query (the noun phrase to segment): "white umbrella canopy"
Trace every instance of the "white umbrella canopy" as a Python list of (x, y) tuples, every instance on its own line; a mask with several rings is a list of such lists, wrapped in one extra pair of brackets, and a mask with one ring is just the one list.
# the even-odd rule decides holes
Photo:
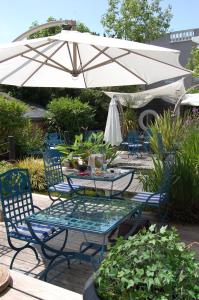
[(185, 76), (190, 73), (180, 65), (179, 60), (180, 51), (135, 42), (112, 38), (103, 37), (90, 34), (64, 30), (59, 34), (44, 38), (28, 40), (6, 44), (0, 46), (0, 84), (36, 87), (57, 87), (86, 88), (112, 86), (131, 85), (150, 84), (159, 81), (181, 76)]
[(112, 146), (116, 146), (120, 145), (122, 141), (122, 137), (120, 124), (119, 113), (117, 108), (117, 104), (115, 99), (112, 99), (109, 106), (108, 115), (105, 130), (104, 136), (104, 140), (106, 143), (110, 143)]

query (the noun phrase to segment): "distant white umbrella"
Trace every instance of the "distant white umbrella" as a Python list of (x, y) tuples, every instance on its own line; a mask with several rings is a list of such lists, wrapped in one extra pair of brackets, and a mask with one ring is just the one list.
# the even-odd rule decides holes
[(179, 64), (179, 51), (130, 41), (93, 35), (88, 33), (84, 33), (63, 30), (60, 34), (43, 38), (19, 41), (3, 45), (0, 45), (0, 84), (36, 87), (60, 87), (81, 88), (130, 85), (150, 84), (155, 82), (172, 78), (188, 75), (190, 73)]
[(110, 103), (109, 107), (107, 120), (105, 129), (104, 140), (106, 143), (110, 143), (112, 146), (116, 146), (120, 145), (122, 141), (122, 137), (120, 123), (119, 114), (116, 100), (113, 98)]

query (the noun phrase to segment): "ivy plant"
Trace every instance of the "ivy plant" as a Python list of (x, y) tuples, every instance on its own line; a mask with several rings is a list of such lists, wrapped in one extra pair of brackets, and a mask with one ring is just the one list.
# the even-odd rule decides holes
[(199, 276), (198, 272), (199, 264), (197, 263), (193, 253), (180, 240), (179, 236), (175, 228), (169, 229), (166, 226), (157, 231), (156, 225), (152, 225), (148, 231), (143, 231), (131, 237), (127, 240), (119, 238), (115, 246), (113, 246), (101, 265), (95, 279), (95, 283), (99, 297), (104, 300), (146, 300), (174, 300), (188, 300), (199, 299)]

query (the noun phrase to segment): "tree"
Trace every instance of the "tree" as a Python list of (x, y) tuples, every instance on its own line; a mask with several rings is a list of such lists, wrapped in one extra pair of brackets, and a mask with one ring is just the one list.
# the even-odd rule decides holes
[(163, 0), (108, 0), (108, 9), (106, 13), (102, 16), (101, 22), (105, 30), (105, 34), (109, 36), (123, 39), (132, 40), (139, 42), (151, 41), (158, 38), (167, 32), (172, 17), (170, 4), (166, 9), (161, 8), (160, 3)]
[[(62, 26), (56, 26), (41, 30), (29, 36), (29, 39), (39, 38), (44, 37), (51, 36), (60, 33), (62, 29)], [(76, 24), (76, 30), (80, 32), (91, 32), (89, 28), (83, 23), (78, 21)], [(38, 26), (40, 24), (36, 21), (34, 21), (30, 27), (30, 29)], [(47, 22), (58, 21), (58, 20), (52, 17), (52, 16), (47, 19)]]
[(199, 49), (195, 47), (192, 50), (190, 58), (187, 65), (187, 68), (193, 71), (193, 76), (195, 77), (199, 77)]

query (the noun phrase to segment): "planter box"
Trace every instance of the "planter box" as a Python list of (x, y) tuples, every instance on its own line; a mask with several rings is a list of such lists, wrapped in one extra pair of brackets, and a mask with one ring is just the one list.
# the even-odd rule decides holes
[(94, 276), (91, 276), (87, 281), (84, 288), (83, 295), (83, 300), (100, 300), (100, 299), (96, 293), (94, 282)]

